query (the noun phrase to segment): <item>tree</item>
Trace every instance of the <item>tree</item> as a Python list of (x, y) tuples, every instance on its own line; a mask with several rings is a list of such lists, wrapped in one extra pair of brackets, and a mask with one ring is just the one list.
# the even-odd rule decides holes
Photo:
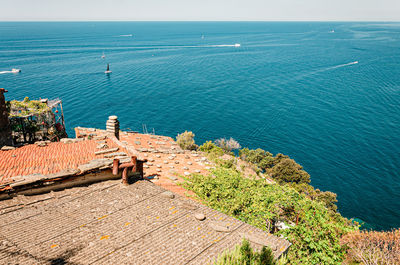
[(293, 159), (288, 158), (284, 158), (272, 168), (270, 172), (272, 177), (281, 183), (283, 182), (300, 184), (301, 183), (310, 183), (310, 176), (307, 172), (303, 170), (303, 167), (296, 163)]
[(275, 159), (274, 159), (272, 154), (271, 153), (259, 148), (254, 150), (251, 150), (247, 148), (244, 148), (239, 151), (239, 155), (242, 160), (252, 163), (259, 167), (262, 171), (273, 166), (275, 162)]

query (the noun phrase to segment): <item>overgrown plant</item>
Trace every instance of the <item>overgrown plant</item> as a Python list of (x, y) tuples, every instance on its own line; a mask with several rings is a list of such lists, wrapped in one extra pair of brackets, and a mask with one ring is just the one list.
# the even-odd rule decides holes
[(239, 151), (239, 155), (242, 160), (249, 162), (259, 167), (260, 169), (265, 171), (267, 168), (271, 168), (274, 165), (275, 161), (274, 157), (273, 157), (272, 153), (271, 153), (259, 148), (254, 150), (251, 150), (247, 148), (244, 148)]
[(22, 101), (13, 100), (7, 102), (7, 106), (9, 111), (10, 117), (23, 117), (32, 114), (39, 114), (50, 110), (46, 103), (42, 103), (41, 101), (37, 100), (31, 100), (27, 97)]
[(384, 264), (391, 265), (400, 264), (400, 229), (399, 229), (388, 232), (366, 231), (357, 231), (350, 233), (343, 237), (341, 243), (349, 248), (348, 253), (348, 259), (353, 261), (360, 262), (367, 265), (379, 265)]
[(193, 132), (189, 131), (185, 131), (184, 133), (178, 134), (176, 138), (177, 142), (177, 143), (182, 149), (187, 150), (196, 150), (197, 148), (197, 146), (194, 139), (195, 135)]
[(269, 172), (270, 172), (271, 176), (279, 182), (282, 183), (294, 183), (298, 184), (305, 183), (310, 183), (310, 176), (307, 172), (303, 170), (303, 167), (298, 164), (292, 159), (288, 158), (285, 158), (273, 166)]
[(255, 251), (251, 248), (250, 244), (247, 240), (243, 240), (242, 244), (235, 246), (234, 250), (227, 251), (218, 257), (214, 265), (276, 265), (276, 262), (272, 253), (271, 249), (264, 247), (259, 252)]
[(324, 192), (309, 185), (310, 181), (310, 176), (303, 168), (303, 167), (287, 156), (282, 154), (278, 154), (274, 157), (271, 153), (259, 148), (259, 149), (252, 150), (247, 148), (244, 148), (239, 151), (239, 155), (241, 159), (254, 165), (262, 171), (270, 176), (279, 183), (284, 185), (285, 184), (289, 185), (299, 192), (304, 194), (313, 200), (315, 200), (323, 203), (326, 207), (335, 212), (337, 210), (336, 201), (337, 203), (336, 194), (328, 191)]
[(221, 148), (217, 146), (211, 141), (208, 141), (206, 142), (198, 148), (201, 151), (207, 153), (210, 160), (214, 161), (224, 154), (224, 150)]
[(352, 226), (350, 221), (344, 218), (339, 214), (329, 210), (323, 203), (311, 199), (288, 185), (269, 184), (263, 179), (251, 179), (244, 177), (242, 173), (232, 168), (218, 167), (207, 176), (193, 174), (183, 185), (188, 189), (192, 190), (206, 205), (267, 231), (266, 222), (273, 223), (279, 220), (291, 225), (290, 229), (283, 230), (278, 233), (285, 236), (292, 243), (287, 256), (288, 264), (341, 264), (345, 254), (345, 248), (338, 242), (344, 234), (357, 228)]

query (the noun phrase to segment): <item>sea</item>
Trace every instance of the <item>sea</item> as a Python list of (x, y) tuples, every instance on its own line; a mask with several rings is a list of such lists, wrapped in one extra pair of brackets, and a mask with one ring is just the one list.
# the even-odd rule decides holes
[[(265, 149), (275, 154), (283, 153), (296, 160), (311, 176), (313, 186), (324, 191), (328, 190), (338, 194), (338, 210), (343, 216), (364, 221), (370, 227), (381, 231), (400, 227), (400, 23), (354, 22), (0, 22), (0, 87), (7, 89), (6, 99), (45, 98), (62, 100), (68, 135), (74, 137), (74, 126), (104, 128), (109, 115), (118, 115), (123, 130), (154, 133), (174, 137), (185, 130), (194, 131), (197, 144), (220, 138), (234, 138), (244, 147)], [(13, 68), (22, 69), (21, 74), (8, 73)], [(104, 74), (108, 63), (112, 74)]]

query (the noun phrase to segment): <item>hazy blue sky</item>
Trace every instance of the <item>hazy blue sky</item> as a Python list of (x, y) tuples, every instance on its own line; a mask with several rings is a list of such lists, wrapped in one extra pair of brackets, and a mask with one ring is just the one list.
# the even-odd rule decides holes
[(9, 20), (214, 20), (309, 20), (372, 21), (400, 21), (400, 0), (109, 0), (108, 0), (0, 0), (0, 21)]

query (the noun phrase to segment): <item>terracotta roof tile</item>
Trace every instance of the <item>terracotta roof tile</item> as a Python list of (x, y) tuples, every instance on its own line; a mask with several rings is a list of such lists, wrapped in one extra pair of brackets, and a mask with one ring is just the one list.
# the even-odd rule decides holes
[[(67, 144), (59, 142), (51, 143), (44, 147), (40, 147), (35, 144), (28, 145), (9, 151), (0, 151), (0, 185), (12, 182), (14, 177), (19, 176), (24, 176), (36, 173), (45, 174), (55, 173), (68, 168), (77, 168), (79, 165), (87, 163), (94, 159), (103, 158), (105, 155), (95, 155), (96, 147), (99, 144), (94, 140), (86, 140)], [(109, 148), (118, 147), (115, 143), (109, 139), (106, 139)]]

